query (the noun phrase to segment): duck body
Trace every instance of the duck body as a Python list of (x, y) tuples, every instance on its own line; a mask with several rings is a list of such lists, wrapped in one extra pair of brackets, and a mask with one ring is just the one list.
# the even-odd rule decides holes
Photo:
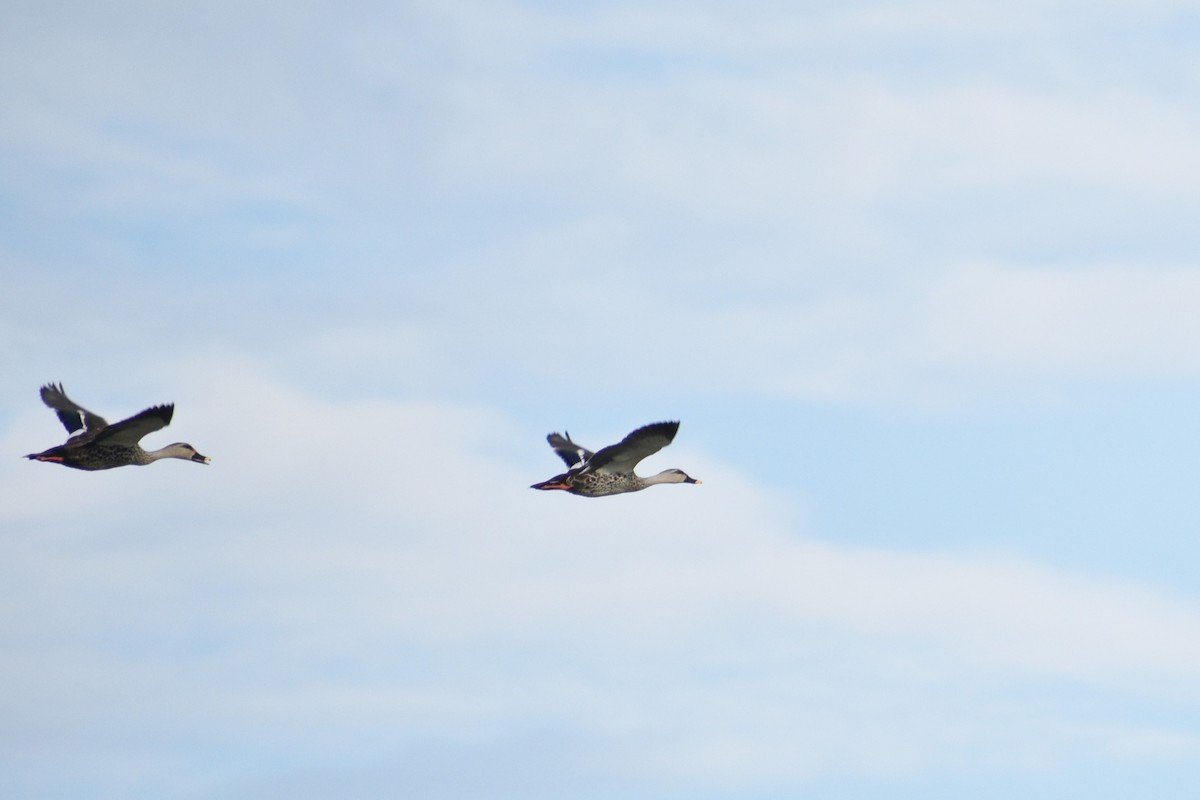
[(640, 461), (671, 443), (679, 427), (679, 422), (662, 422), (645, 426), (632, 432), (620, 442), (593, 453), (570, 440), (569, 435), (551, 434), (546, 438), (550, 445), (569, 467), (568, 471), (530, 487), (541, 490), (561, 490), (581, 496), (596, 497), (640, 491), (653, 485), (669, 483), (702, 483), (678, 469), (669, 469), (648, 477), (638, 476), (634, 470)]
[(176, 458), (207, 464), (211, 460), (186, 443), (174, 443), (158, 450), (146, 451), (140, 445), (140, 440), (146, 435), (167, 426), (173, 417), (173, 404), (151, 407), (130, 418), (110, 425), (101, 417), (71, 401), (66, 395), (61, 385), (47, 384), (40, 389), (43, 403), (54, 410), (71, 437), (63, 444), (38, 453), (26, 455), (27, 459), (59, 464), (76, 469), (91, 471), (134, 465), (145, 465), (164, 458)]

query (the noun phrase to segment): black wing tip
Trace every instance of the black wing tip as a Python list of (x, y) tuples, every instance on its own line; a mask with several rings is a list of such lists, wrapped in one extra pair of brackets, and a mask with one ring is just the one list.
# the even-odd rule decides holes
[(169, 425), (173, 417), (174, 403), (169, 403), (152, 406), (145, 409), (133, 416), (116, 424), (119, 425), (141, 419), (154, 418), (161, 420), (164, 426)]
[(645, 425), (635, 430), (631, 435), (656, 434), (664, 435), (671, 439), (673, 439), (677, 432), (680, 425), (680, 421), (663, 421)]

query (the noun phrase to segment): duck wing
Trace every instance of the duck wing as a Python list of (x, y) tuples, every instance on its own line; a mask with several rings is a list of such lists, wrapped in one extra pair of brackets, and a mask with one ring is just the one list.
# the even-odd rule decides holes
[(173, 415), (173, 403), (149, 408), (129, 418), (105, 427), (92, 440), (96, 443), (103, 442), (109, 444), (133, 447), (146, 435), (161, 429), (169, 424)]
[(573, 468), (589, 461), (594, 456), (593, 452), (571, 441), (568, 433), (561, 435), (556, 432), (547, 436), (547, 440), (556, 453), (562, 458), (568, 468)]
[(655, 423), (639, 428), (628, 435), (619, 443), (605, 447), (598, 451), (586, 462), (587, 471), (614, 473), (632, 473), (639, 462), (672, 442), (679, 426), (679, 421)]
[(82, 430), (87, 434), (95, 434), (107, 426), (106, 420), (98, 415), (78, 405), (68, 398), (61, 384), (50, 383), (40, 388), (40, 396), (45, 405), (52, 408), (70, 435)]

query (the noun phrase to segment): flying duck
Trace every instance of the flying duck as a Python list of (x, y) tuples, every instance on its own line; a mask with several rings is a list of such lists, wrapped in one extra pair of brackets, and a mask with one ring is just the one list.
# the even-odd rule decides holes
[(678, 421), (649, 424), (634, 431), (618, 443), (605, 447), (594, 453), (570, 440), (569, 436), (552, 433), (547, 436), (547, 441), (568, 467), (568, 471), (531, 487), (542, 490), (562, 490), (582, 496), (595, 497), (638, 491), (657, 484), (678, 483), (700, 484), (700, 480), (694, 479), (679, 469), (667, 469), (655, 475), (643, 478), (635, 474), (635, 468), (639, 462), (671, 443), (679, 427)]
[(145, 465), (164, 458), (177, 458), (207, 464), (211, 459), (198, 453), (189, 443), (175, 443), (155, 451), (145, 451), (138, 444), (143, 437), (168, 425), (173, 416), (173, 404), (154, 406), (120, 422), (110, 425), (101, 417), (71, 401), (65, 394), (61, 384), (47, 384), (40, 389), (42, 401), (55, 412), (70, 435), (65, 444), (34, 454), (26, 455), (27, 459), (56, 463), (82, 470), (101, 470), (130, 465)]

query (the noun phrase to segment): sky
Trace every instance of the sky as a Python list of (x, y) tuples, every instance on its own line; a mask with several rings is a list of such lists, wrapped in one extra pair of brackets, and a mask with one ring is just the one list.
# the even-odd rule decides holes
[[(15, 2), (0, 12), (0, 463), (0, 796), (44, 800), (525, 799), (1193, 798), (1200, 783), (1200, 420), (1200, 9), (1174, 0), (903, 0), (895, 2), (294, 2)], [(169, 401), (175, 417), (146, 447), (186, 440), (211, 459), (87, 473), (21, 459), (66, 438), (37, 389), (51, 380), (110, 422)], [(676, 441), (639, 469), (681, 468), (704, 482), (598, 500), (528, 489), (562, 468), (543, 437), (562, 430), (593, 450), (660, 419), (682, 421)]]

